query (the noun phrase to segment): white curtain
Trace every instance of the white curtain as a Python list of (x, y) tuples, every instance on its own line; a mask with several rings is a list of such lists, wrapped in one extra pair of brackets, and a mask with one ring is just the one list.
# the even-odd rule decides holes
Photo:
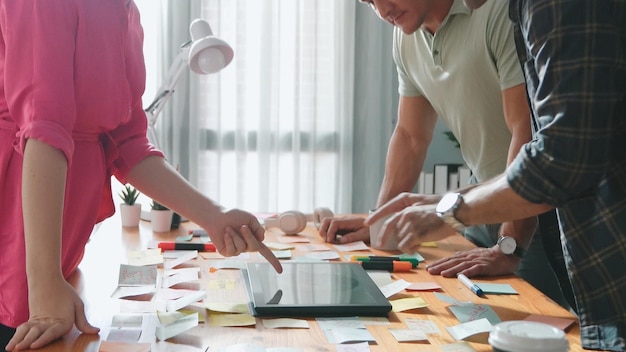
[(355, 2), (331, 0), (224, 0), (175, 1), (166, 2), (161, 26), (163, 35), (160, 50), (164, 54), (160, 71), (162, 77), (177, 53), (177, 47), (189, 39), (188, 24), (195, 18), (204, 18), (209, 22), (215, 35), (225, 40), (234, 48), (234, 61), (220, 73), (206, 76), (185, 73), (179, 81), (174, 94), (158, 121), (159, 138), (169, 161), (179, 167), (182, 174), (207, 195), (228, 207), (236, 207), (257, 212), (279, 212), (294, 209), (311, 213), (315, 207), (326, 206), (339, 213), (351, 212), (352, 193), (353, 121)]
[(379, 190), (384, 174), (386, 153), (389, 140), (397, 119), (398, 92), (397, 73), (392, 56), (392, 35), (393, 27), (379, 19), (366, 3), (356, 5), (355, 61), (354, 102), (354, 134), (353, 179), (351, 184), (353, 188), (352, 211), (358, 213), (366, 213), (376, 206)]
[(378, 19), (368, 6), (352, 0), (135, 0), (140, 9), (145, 30), (145, 53), (148, 72), (145, 105), (150, 103), (181, 45), (190, 39), (187, 27), (194, 18), (203, 18), (210, 21), (214, 34), (228, 41), (234, 47), (235, 59), (224, 71), (210, 76), (199, 76), (185, 71), (158, 121), (159, 138), (170, 162), (179, 167), (181, 173), (206, 194), (227, 206), (262, 212), (274, 212), (295, 209), (307, 212), (318, 206), (326, 206), (338, 213), (365, 213), (375, 205), (383, 173), (387, 144), (395, 123), (397, 111), (397, 78), (391, 55), (391, 26)]

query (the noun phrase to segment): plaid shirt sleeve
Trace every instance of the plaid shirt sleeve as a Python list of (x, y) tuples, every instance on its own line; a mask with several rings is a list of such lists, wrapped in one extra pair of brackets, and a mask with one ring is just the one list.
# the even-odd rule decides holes
[(624, 35), (622, 12), (612, 9), (609, 1), (544, 1), (524, 1), (528, 18), (521, 18), (521, 32), (527, 44), (526, 59), (523, 63), (529, 88), (529, 94), (538, 130), (535, 140), (527, 145), (514, 163), (508, 175), (511, 186), (529, 201), (560, 206), (573, 199), (577, 199), (593, 192), (608, 170), (614, 167), (614, 159), (625, 150), (625, 136), (615, 138), (618, 131), (624, 132), (626, 121), (625, 101), (626, 83), (626, 43)]

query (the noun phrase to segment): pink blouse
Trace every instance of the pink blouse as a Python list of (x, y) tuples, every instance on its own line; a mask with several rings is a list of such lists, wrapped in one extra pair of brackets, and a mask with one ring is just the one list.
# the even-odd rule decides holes
[(35, 138), (61, 150), (69, 161), (64, 214), (62, 267), (67, 278), (81, 261), (85, 246), (94, 224), (113, 214), (114, 208), (109, 177), (114, 174), (123, 184), (131, 167), (149, 155), (162, 155), (146, 139), (147, 122), (141, 102), (145, 81), (145, 70), (142, 51), (143, 33), (137, 8), (131, 0), (0, 0), (0, 242), (4, 248), (0, 252), (0, 323), (13, 328), (29, 319), (25, 267), (24, 229), (21, 206), (21, 170), (24, 147), (27, 138)]

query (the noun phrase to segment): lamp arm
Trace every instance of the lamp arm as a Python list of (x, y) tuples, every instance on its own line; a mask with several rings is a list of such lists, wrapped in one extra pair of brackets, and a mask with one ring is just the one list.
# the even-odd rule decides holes
[(169, 69), (165, 78), (158, 90), (157, 94), (151, 103), (144, 109), (148, 120), (148, 137), (155, 147), (160, 148), (155, 128), (157, 119), (165, 104), (174, 92), (174, 88), (180, 76), (188, 64), (189, 43), (182, 46)]

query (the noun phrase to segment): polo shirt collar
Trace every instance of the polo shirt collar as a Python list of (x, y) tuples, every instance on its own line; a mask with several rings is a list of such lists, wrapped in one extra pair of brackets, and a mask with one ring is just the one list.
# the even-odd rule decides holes
[[(454, 0), (450, 9), (448, 13), (441, 23), (438, 28), (439, 28), (438, 31), (443, 27), (449, 22), (451, 17), (457, 15), (469, 15), (472, 13), (472, 9), (467, 8), (464, 3), (463, 0)], [(426, 32), (421, 27), (420, 30)]]

